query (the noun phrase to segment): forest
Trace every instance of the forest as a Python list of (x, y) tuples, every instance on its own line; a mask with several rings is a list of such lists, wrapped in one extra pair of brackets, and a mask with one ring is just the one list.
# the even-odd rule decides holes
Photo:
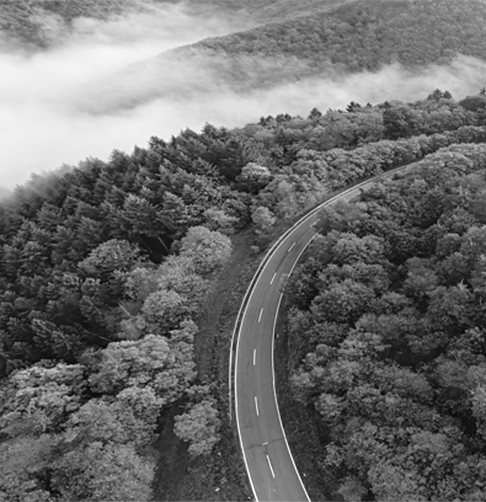
[(320, 423), (321, 442), (316, 459), (324, 483), (331, 487), (333, 500), (484, 500), (486, 496), (486, 357), (485, 308), (486, 282), (486, 196), (485, 145), (464, 144), (447, 147), (419, 162), (405, 175), (381, 182), (362, 194), (355, 204), (340, 203), (321, 212), (319, 220), (320, 235), (312, 245), (289, 287), (290, 303), (288, 317), (289, 364), (292, 368), (291, 385), (295, 401), (313, 411), (312, 418)]
[(13, 0), (0, 0), (1, 13), (0, 20), (0, 52), (3, 45), (34, 51), (54, 46), (64, 40), (74, 30), (76, 22), (83, 19), (111, 20), (139, 12), (154, 12), (168, 8), (178, 7), (187, 14), (198, 17), (221, 16), (229, 18), (244, 18), (253, 25), (288, 18), (314, 10), (323, 10), (344, 3), (348, 0), (302, 0), (298, 2), (291, 0), (247, 0), (243, 3), (237, 0), (67, 0), (24, 0), (20, 2)]
[(207, 58), (207, 64), (213, 65), (229, 84), (245, 90), (295, 81), (307, 77), (322, 75), (329, 77), (363, 71), (376, 71), (389, 64), (399, 63), (413, 71), (431, 65), (446, 65), (459, 55), (473, 57), (484, 60), (485, 48), (486, 5), (480, 0), (468, 0), (460, 2), (452, 0), (359, 0), (268, 24), (222, 37), (210, 38), (188, 47), (175, 50), (184, 57)]
[[(178, 99), (189, 100), (195, 96), (208, 99), (213, 93), (236, 96), (236, 111), (239, 99), (271, 99), (286, 91), (295, 99), (308, 87), (314, 92), (322, 92), (330, 103), (339, 99), (341, 86), (345, 87), (350, 100), (361, 90), (368, 96), (378, 89), (391, 99), (415, 99), (415, 92), (402, 98), (392, 75), (397, 74), (408, 83), (417, 79), (423, 81), (421, 93), (429, 92), (431, 79), (436, 79), (435, 87), (457, 79), (461, 81), (454, 90), (465, 94), (475, 91), (482, 83), (486, 34), (486, 5), (480, 0), (380, 0), (326, 1), (310, 0), (297, 9), (296, 2), (251, 2), (247, 8), (257, 17), (250, 17), (249, 24), (222, 36), (212, 36), (188, 45), (184, 44), (132, 65), (94, 83), (91, 93), (102, 92), (103, 99), (87, 107), (96, 113), (135, 109), (143, 104), (156, 103), (158, 99)], [(221, 1), (221, 12), (232, 12), (231, 3)], [(255, 27), (255, 19), (266, 12), (269, 17), (263, 17)], [(273, 91), (277, 94), (264, 98), (260, 93)], [(181, 73), (189, 77), (174, 80)], [(381, 93), (377, 97), (361, 99), (381, 99)]]
[[(145, 148), (137, 147), (129, 154), (115, 150), (107, 162), (91, 158), (74, 167), (34, 176), (0, 206), (0, 500), (34, 501), (83, 500), (167, 500), (153, 487), (164, 474), (157, 466), (161, 415), (174, 412), (173, 434), (184, 443), (191, 467), (203, 463), (227, 481), (217, 500), (233, 499), (246, 490), (245, 481), (229, 473), (221, 444), (232, 440), (227, 417), (225, 365), (203, 377), (200, 351), (204, 351), (204, 319), (230, 267), (236, 275), (241, 267), (238, 250), (243, 240), (253, 254), (244, 258), (255, 265), (269, 243), (303, 212), (349, 184), (397, 166), (420, 161), (415, 177), (382, 184), (364, 196), (356, 208), (341, 207), (321, 215), (322, 232), (299, 271), (289, 294), (293, 304), (289, 317), (291, 381), (296, 401), (318, 411), (327, 431), (322, 444), (322, 474), (342, 497), (390, 498), (398, 490), (427, 498), (433, 479), (444, 497), (481, 497), (481, 486), (467, 483), (479, 473), (484, 419), (482, 386), (482, 227), (485, 221), (482, 165), (486, 140), (486, 90), (456, 102), (448, 92), (437, 89), (424, 99), (413, 103), (349, 104), (346, 110), (311, 110), (307, 117), (269, 116), (240, 128), (229, 129), (208, 124), (198, 133), (188, 129), (166, 141), (152, 136)], [(416, 472), (434, 454), (437, 458), (424, 487)], [(228, 359), (230, 328), (218, 342), (219, 359)], [(213, 485), (211, 494), (198, 492), (194, 499), (215, 496)], [(456, 482), (450, 472), (453, 467), (462, 471)], [(191, 484), (191, 470), (186, 471), (185, 484)], [(395, 417), (408, 407), (401, 423)], [(345, 450), (351, 436), (354, 451)], [(399, 469), (410, 456), (410, 467)]]
[[(411, 72), (423, 71), (431, 65), (445, 67), (457, 58), (475, 58), (484, 62), (486, 31), (486, 5), (480, 0), (344, 0), (253, 0), (242, 4), (233, 0), (164, 1), (106, 0), (101, 2), (72, 0), (62, 2), (30, 0), (19, 2), (4, 0), (0, 20), (0, 53), (10, 46), (33, 52), (60, 45), (75, 33), (78, 20), (115, 20), (129, 14), (167, 9), (167, 17), (178, 5), (187, 16), (194, 16), (195, 22), (203, 23), (208, 15), (219, 15), (224, 20), (242, 24), (237, 31), (224, 36), (213, 37), (163, 52), (149, 61), (141, 61), (134, 67), (128, 66), (112, 77), (108, 84), (113, 87), (135, 76), (158, 80), (151, 92), (158, 96), (167, 91), (162, 73), (164, 68), (176, 64), (180, 71), (187, 67), (202, 68), (215, 77), (211, 85), (222, 85), (238, 92), (248, 92), (312, 78), (338, 79), (357, 72), (375, 72), (390, 64), (399, 64)], [(195, 92), (198, 88), (197, 82), (188, 82), (181, 85)], [(101, 76), (99, 86), (105, 81)]]

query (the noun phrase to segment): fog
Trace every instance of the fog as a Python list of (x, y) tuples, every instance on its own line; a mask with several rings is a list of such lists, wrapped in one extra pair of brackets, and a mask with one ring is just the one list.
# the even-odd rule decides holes
[[(449, 90), (456, 99), (478, 91), (485, 83), (486, 63), (470, 58), (459, 58), (449, 67), (431, 67), (419, 74), (411, 74), (398, 65), (389, 66), (377, 73), (362, 73), (338, 80), (329, 78), (309, 79), (271, 89), (240, 93), (232, 90), (202, 62), (187, 60), (166, 62), (155, 72), (142, 73), (143, 78), (121, 72), (126, 67), (152, 58), (163, 51), (207, 37), (220, 35), (245, 26), (228, 20), (195, 18), (179, 8), (172, 7), (146, 14), (131, 15), (128, 19), (108, 22), (85, 20), (78, 22), (73, 35), (60, 46), (34, 55), (0, 54), (0, 125), (1, 185), (9, 188), (27, 181), (32, 172), (39, 173), (67, 164), (75, 164), (87, 157), (97, 157), (106, 160), (114, 148), (130, 152), (134, 145), (145, 146), (150, 136), (169, 137), (188, 127), (197, 131), (207, 122), (220, 126), (234, 127), (257, 121), (262, 116), (288, 113), (306, 116), (311, 109), (344, 108), (350, 101), (378, 103), (393, 99), (408, 101), (424, 98), (435, 89)], [(112, 103), (124, 104), (118, 108)]]

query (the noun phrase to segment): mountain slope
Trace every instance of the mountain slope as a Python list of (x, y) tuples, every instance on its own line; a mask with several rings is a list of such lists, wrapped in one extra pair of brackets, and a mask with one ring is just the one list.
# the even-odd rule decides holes
[(188, 15), (203, 16), (213, 16), (233, 18), (243, 18), (253, 25), (265, 23), (274, 20), (281, 20), (316, 9), (323, 9), (349, 0), (304, 0), (300, 2), (293, 0), (251, 0), (243, 2), (232, 0), (191, 0), (187, 1), (177, 0), (63, 0), (27, 0), (20, 2), (13, 0), (0, 0), (0, 46), (10, 47), (15, 46), (33, 49), (46, 48), (53, 44), (61, 42), (72, 32), (74, 23), (81, 18), (89, 18), (104, 20), (118, 16), (125, 16), (129, 13), (149, 11), (153, 9), (162, 9), (177, 6), (186, 11)]
[(75, 19), (82, 17), (88, 17), (98, 19), (105, 19), (110, 16), (122, 14), (128, 8), (135, 5), (134, 0), (68, 0), (62, 1), (50, 0), (46, 1), (38, 0), (27, 0), (21, 3), (14, 0), (0, 0), (0, 47), (46, 47), (68, 34)]
[[(148, 486), (157, 485), (156, 500), (245, 500), (245, 481), (227, 411), (228, 355), (233, 321), (260, 251), (301, 213), (333, 191), (368, 175), (419, 159), (448, 145), (462, 143), (474, 153), (473, 143), (486, 143), (485, 95), (481, 94), (457, 103), (438, 90), (422, 101), (409, 105), (398, 103), (361, 107), (355, 103), (347, 112), (313, 110), (307, 119), (285, 115), (268, 117), (241, 129), (217, 128), (208, 124), (199, 135), (189, 129), (167, 142), (153, 136), (146, 148), (136, 148), (130, 155), (115, 150), (107, 163), (91, 158), (75, 169), (35, 177), (0, 206), (0, 459), (0, 492), (6, 500), (39, 500), (50, 502), (65, 500), (151, 500)], [(483, 194), (476, 193), (473, 211), (483, 218)], [(435, 205), (433, 197), (423, 197), (424, 210)], [(424, 246), (435, 236), (420, 233)], [(456, 155), (467, 169), (472, 160)], [(152, 441), (160, 429), (164, 431), (156, 445)], [(449, 157), (441, 153), (441, 164), (448, 165)], [(163, 460), (156, 465), (155, 447)], [(485, 158), (482, 148), (477, 159)]]
[[(103, 92), (103, 100), (96, 99), (96, 106), (106, 110), (129, 107), (164, 96), (184, 97), (199, 92), (212, 92), (216, 89), (247, 92), (312, 78), (322, 78), (338, 80), (344, 75), (365, 71), (376, 71), (388, 64), (399, 63), (409, 71), (420, 71), (432, 65), (449, 65), (456, 57), (465, 56), (485, 60), (486, 48), (486, 4), (479, 0), (467, 0), (459, 4), (453, 0), (360, 0), (333, 7), (327, 2), (309, 2), (308, 7), (320, 5), (322, 9), (307, 15), (296, 15), (290, 20), (269, 23), (259, 27), (225, 36), (212, 38), (167, 52), (96, 83), (95, 94)], [(292, 5), (289, 1), (279, 5)], [(322, 10), (324, 3), (328, 9)]]
[(228, 56), (295, 57), (305, 61), (315, 68), (316, 73), (332, 64), (348, 71), (359, 70), (375, 70), (383, 65), (398, 62), (408, 66), (436, 63), (442, 64), (450, 62), (453, 57), (459, 54), (482, 58), (486, 52), (486, 4), (479, 0), (468, 0), (461, 2), (450, 0), (400, 0), (396, 1), (382, 0), (363, 0), (340, 6), (331, 11), (315, 13), (280, 23), (276, 23), (231, 35), (202, 41), (195, 47)]

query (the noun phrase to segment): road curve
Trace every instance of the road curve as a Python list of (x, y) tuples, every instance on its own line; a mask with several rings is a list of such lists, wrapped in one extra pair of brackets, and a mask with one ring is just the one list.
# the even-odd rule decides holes
[[(377, 177), (357, 185), (331, 198), (312, 210), (289, 229), (274, 245), (266, 255), (256, 273), (245, 296), (235, 329), (236, 347), (234, 357), (234, 396), (236, 420), (241, 449), (255, 500), (280, 502), (311, 501), (294, 462), (284, 431), (277, 403), (273, 357), (275, 327), (282, 295), (281, 290), (286, 279), (292, 272), (299, 258), (316, 235), (313, 225), (317, 220), (320, 209), (337, 201), (350, 201), (377, 181)], [(406, 170), (409, 165), (386, 173), (380, 177), (390, 177), (398, 171)], [(233, 346), (230, 361), (230, 373), (232, 368)]]

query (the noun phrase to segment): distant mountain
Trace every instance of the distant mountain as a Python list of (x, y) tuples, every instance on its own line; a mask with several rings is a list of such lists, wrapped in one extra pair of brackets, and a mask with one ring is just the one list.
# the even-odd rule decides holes
[(194, 11), (202, 11), (206, 12), (211, 9), (215, 9), (231, 14), (245, 15), (258, 21), (262, 24), (289, 19), (298, 15), (308, 14), (312, 12), (326, 10), (341, 4), (349, 3), (355, 0), (249, 0), (245, 1), (237, 0), (190, 0), (189, 4)]
[(217, 0), (65, 0), (25, 0), (21, 2), (14, 0), (0, 0), (0, 41), (46, 48), (69, 33), (75, 20), (82, 18), (106, 19), (112, 17), (169, 5), (182, 5), (190, 13), (208, 16), (214, 14), (245, 18), (253, 21), (255, 28), (221, 37), (204, 40), (183, 50), (186, 56), (203, 52), (217, 58), (232, 57), (298, 58), (316, 73), (331, 65), (348, 71), (364, 69), (373, 70), (384, 64), (397, 61), (407, 65), (420, 65), (432, 63), (447, 63), (457, 53), (483, 58), (485, 53), (486, 5), (482, 0), (338, 0)]
[[(188, 53), (195, 50), (204, 51), (216, 57), (241, 58), (247, 56), (273, 59), (278, 58), (297, 59), (304, 64), (307, 72), (317, 74), (331, 67), (342, 71), (377, 70), (383, 65), (398, 62), (410, 67), (432, 64), (448, 64), (458, 54), (486, 59), (486, 3), (480, 0), (466, 0), (459, 2), (455, 0), (361, 0), (337, 6), (333, 10), (319, 11), (282, 22), (269, 24), (243, 32), (205, 40), (188, 49)], [(236, 69), (237, 62), (231, 65)]]
[[(249, 2), (248, 11), (270, 14), (281, 8), (280, 15), (291, 17), (283, 21), (270, 22), (248, 30), (208, 39), (164, 53), (157, 57), (134, 66), (97, 84), (96, 93), (106, 87), (106, 97), (99, 111), (130, 107), (163, 96), (176, 96), (181, 99), (188, 94), (207, 89), (214, 90), (215, 85), (238, 92), (246, 92), (313, 77), (339, 78), (348, 74), (364, 71), (375, 71), (389, 64), (398, 63), (411, 70), (419, 70), (431, 65), (448, 65), (460, 55), (486, 60), (486, 3), (480, 0), (360, 0), (352, 2), (308, 0), (300, 3), (282, 0), (273, 2)], [(237, 8), (233, 2), (222, 2), (229, 10)]]
[(133, 8), (135, 4), (134, 0), (65, 0), (61, 1), (55, 0), (25, 0), (21, 2), (14, 0), (0, 0), (0, 47), (24, 46), (31, 47), (45, 47), (62, 38), (69, 32), (73, 21), (78, 18), (85, 17), (104, 19), (113, 15), (119, 15), (129, 8)]
[(214, 14), (245, 18), (259, 24), (271, 21), (288, 19), (298, 14), (308, 13), (316, 9), (322, 9), (349, 1), (345, 0), (250, 0), (242, 2), (238, 0), (67, 0), (57, 0), (0, 0), (0, 47), (13, 47), (44, 48), (62, 40), (71, 32), (74, 21), (80, 18), (106, 19), (115, 16), (125, 15), (129, 12), (140, 11), (171, 5), (181, 5), (191, 14), (209, 16)]

